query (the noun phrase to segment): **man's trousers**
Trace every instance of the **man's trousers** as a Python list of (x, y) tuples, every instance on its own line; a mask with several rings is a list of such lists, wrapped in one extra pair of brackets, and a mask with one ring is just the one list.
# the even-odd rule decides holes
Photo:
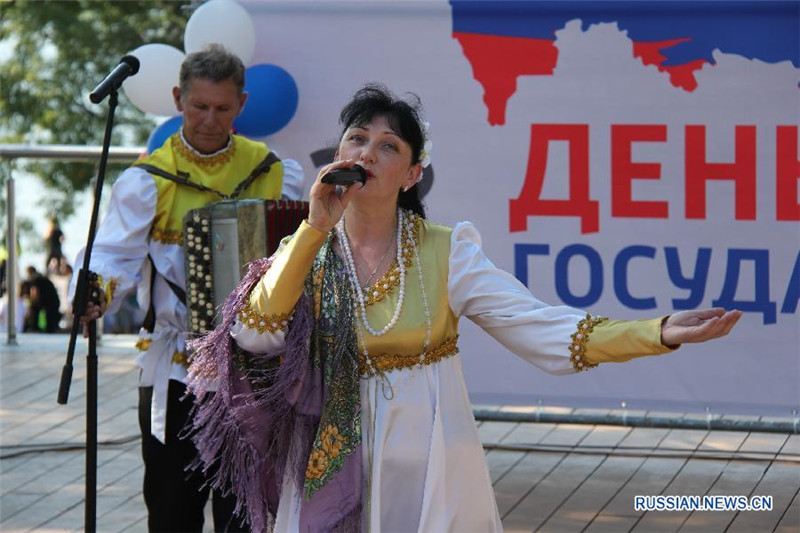
[[(211, 492), (209, 487), (204, 487), (205, 478), (200, 471), (186, 471), (187, 466), (197, 457), (197, 451), (191, 440), (179, 438), (187, 423), (193, 403), (193, 397), (181, 400), (186, 391), (186, 385), (170, 379), (168, 389), (168, 397), (166, 421), (166, 445), (151, 435), (151, 411), (152, 387), (139, 387), (139, 422), (142, 435), (142, 451), (144, 463), (144, 478), (143, 489), (145, 502), (148, 510), (148, 529), (152, 532), (202, 532), (204, 523), (204, 508)], [(212, 495), (212, 511), (216, 532), (228, 531), (232, 532), (249, 531), (248, 527), (241, 527), (241, 518), (233, 515), (235, 501), (232, 495), (224, 497), (215, 491)]]

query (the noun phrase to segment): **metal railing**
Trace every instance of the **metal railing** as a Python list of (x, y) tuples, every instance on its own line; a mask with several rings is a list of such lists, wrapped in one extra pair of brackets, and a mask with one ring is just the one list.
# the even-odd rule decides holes
[[(6, 217), (6, 238), (8, 258), (6, 268), (7, 284), (7, 345), (17, 345), (16, 334), (16, 301), (18, 273), (16, 241), (17, 241), (17, 232), (15, 196), (15, 181), (12, 168), (10, 168), (8, 181), (6, 187), (7, 212)], [(11, 163), (17, 159), (52, 159), (68, 162), (94, 162), (100, 159), (102, 146), (43, 145), (0, 144), (0, 160), (11, 167)], [(111, 147), (108, 158), (109, 162), (133, 162), (145, 152), (145, 147)]]
[(628, 414), (624, 411), (614, 411), (607, 413), (556, 413), (536, 411), (530, 412), (522, 412), (480, 409), (473, 409), (475, 420), (483, 422), (546, 423), (561, 423), (574, 424), (676, 429), (712, 430), (790, 434), (798, 434), (800, 427), (800, 420), (795, 412), (793, 416), (778, 420), (768, 418), (755, 420), (751, 417), (733, 417), (709, 416), (696, 418), (670, 415), (662, 413)]
[[(102, 150), (101, 146), (48, 145), (0, 144), (0, 159), (6, 160), (25, 159), (57, 159), (62, 161), (83, 162), (92, 162), (99, 159)], [(134, 161), (145, 152), (146, 147), (111, 147), (109, 153), (109, 162), (127, 162)]]

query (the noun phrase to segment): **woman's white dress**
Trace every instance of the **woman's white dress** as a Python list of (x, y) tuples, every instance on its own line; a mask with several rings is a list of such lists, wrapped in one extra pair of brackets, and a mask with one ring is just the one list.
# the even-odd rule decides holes
[[(444, 354), (440, 359), (410, 366), (401, 364), (383, 374), (361, 379), (361, 386), (364, 483), (368, 496), (364, 502), (362, 530), (374, 532), (490, 532), (502, 530), (488, 470), (462, 373), (461, 360), (457, 353)], [(580, 371), (573, 356), (576, 331), (588, 319), (585, 311), (563, 306), (550, 306), (536, 299), (516, 278), (494, 266), (482, 251), (480, 235), (471, 223), (459, 223), (452, 229), (417, 219), (420, 227), (415, 237), (423, 266), (423, 282), (432, 317), (431, 346), (438, 346), (451, 336), (459, 317), (469, 318), (515, 354), (553, 375)], [(304, 223), (282, 255), (290, 255), (277, 260), (250, 301), (268, 316), (286, 312), (294, 293), (281, 292), (294, 283), (298, 288), (325, 236)], [(416, 263), (406, 274), (404, 308), (396, 327), (384, 337), (364, 336), (370, 354), (386, 353), (389, 349), (413, 357), (421, 352), (427, 329)], [(284, 331), (261, 332), (238, 322), (231, 332), (240, 346), (254, 352), (280, 351)], [(277, 518), (276, 531), (298, 531), (301, 494), (287, 476)], [(368, 307), (368, 319), (375, 330), (384, 327), (397, 304), (397, 287)], [(648, 321), (626, 328), (640, 338), (636, 350), (644, 344), (650, 354), (668, 351), (660, 345), (658, 321)], [(631, 357), (619, 334), (612, 334), (601, 352), (619, 353), (621, 361)], [(605, 319), (592, 322), (599, 331)]]

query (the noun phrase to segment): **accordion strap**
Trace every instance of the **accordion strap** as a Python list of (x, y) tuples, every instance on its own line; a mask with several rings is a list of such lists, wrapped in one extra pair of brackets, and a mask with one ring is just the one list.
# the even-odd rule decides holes
[(233, 192), (229, 195), (207, 186), (191, 181), (189, 173), (178, 171), (174, 174), (149, 164), (143, 163), (136, 165), (150, 173), (174, 182), (183, 185), (205, 192), (209, 192), (214, 194), (225, 200), (235, 199), (261, 175), (269, 171), (271, 165), (281, 160), (272, 152), (271, 151), (251, 172), (246, 178), (237, 185)]
[[(148, 257), (151, 267), (149, 307), (142, 324), (142, 328), (151, 333), (154, 331), (155, 325), (154, 292), (154, 284), (157, 271), (151, 255), (148, 253)], [(165, 277), (164, 279), (181, 303), (186, 304), (186, 295), (184, 290), (176, 284), (172, 282)]]
[(274, 163), (281, 161), (271, 150), (267, 155), (251, 172), (249, 176), (239, 183), (230, 196), (231, 199), (235, 199), (262, 174), (266, 174)]

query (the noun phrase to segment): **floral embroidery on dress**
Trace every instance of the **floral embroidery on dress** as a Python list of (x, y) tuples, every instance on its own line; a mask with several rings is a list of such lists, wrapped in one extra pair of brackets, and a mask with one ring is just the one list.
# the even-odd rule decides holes
[(291, 320), (293, 312), (277, 314), (263, 314), (258, 312), (253, 309), (249, 301), (239, 313), (238, 318), (241, 324), (250, 329), (254, 329), (261, 333), (274, 333), (285, 330)]
[(110, 306), (113, 300), (114, 294), (119, 284), (119, 279), (116, 277), (110, 277), (107, 282), (102, 275), (95, 274), (96, 280), (102, 289), (104, 294), (107, 306)]
[(152, 239), (163, 244), (174, 245), (180, 245), (183, 243), (182, 232), (175, 230), (162, 229), (154, 227), (152, 230), (151, 235)]
[(344, 440), (342, 436), (339, 434), (338, 427), (329, 424), (322, 432), (320, 438), (322, 448), (329, 457), (334, 459), (339, 456)]
[(212, 155), (205, 157), (184, 144), (179, 131), (171, 136), (172, 144), (175, 151), (185, 159), (195, 164), (202, 166), (209, 167), (226, 163), (232, 159), (236, 151), (236, 144), (235, 137), (231, 137), (229, 146)]
[(188, 368), (190, 363), (189, 359), (185, 352), (179, 351), (175, 351), (172, 357), (171, 362), (183, 366), (184, 368)]
[[(410, 355), (392, 354), (380, 354), (372, 356), (372, 364), (378, 371), (373, 370), (367, 365), (363, 353), (359, 357), (359, 373), (365, 377), (371, 377), (379, 373), (388, 372), (400, 369), (408, 369), (420, 364), (420, 358), (419, 354)], [(423, 365), (428, 365), (436, 363), (447, 357), (455, 355), (460, 351), (457, 347), (458, 335), (456, 335), (448, 338), (438, 346), (425, 354)]]
[[(400, 273), (398, 261), (395, 259), (389, 267), (384, 275), (373, 284), (365, 293), (366, 298), (365, 305), (371, 305), (380, 301), (395, 289), (400, 284)], [(411, 222), (413, 230), (409, 231), (405, 226), (402, 230), (401, 239), (403, 243), (403, 247), (401, 253), (406, 270), (411, 269), (414, 257), (411, 242), (411, 238), (419, 249), (419, 233), (422, 222), (422, 218), (413, 213), (406, 211), (405, 214)]]
[(572, 342), (569, 348), (570, 352), (570, 360), (576, 372), (584, 371), (597, 366), (597, 363), (592, 363), (586, 359), (586, 346), (589, 340), (589, 336), (593, 330), (595, 326), (607, 320), (607, 317), (597, 316), (593, 316), (587, 313), (586, 317), (577, 323), (576, 332), (571, 335)]
[(151, 338), (139, 338), (135, 344), (135, 348), (140, 351), (147, 351), (150, 347), (152, 340)]
[(322, 478), (328, 468), (329, 464), (328, 457), (324, 450), (315, 449), (310, 456), (306, 473), (306, 479), (316, 481)]

